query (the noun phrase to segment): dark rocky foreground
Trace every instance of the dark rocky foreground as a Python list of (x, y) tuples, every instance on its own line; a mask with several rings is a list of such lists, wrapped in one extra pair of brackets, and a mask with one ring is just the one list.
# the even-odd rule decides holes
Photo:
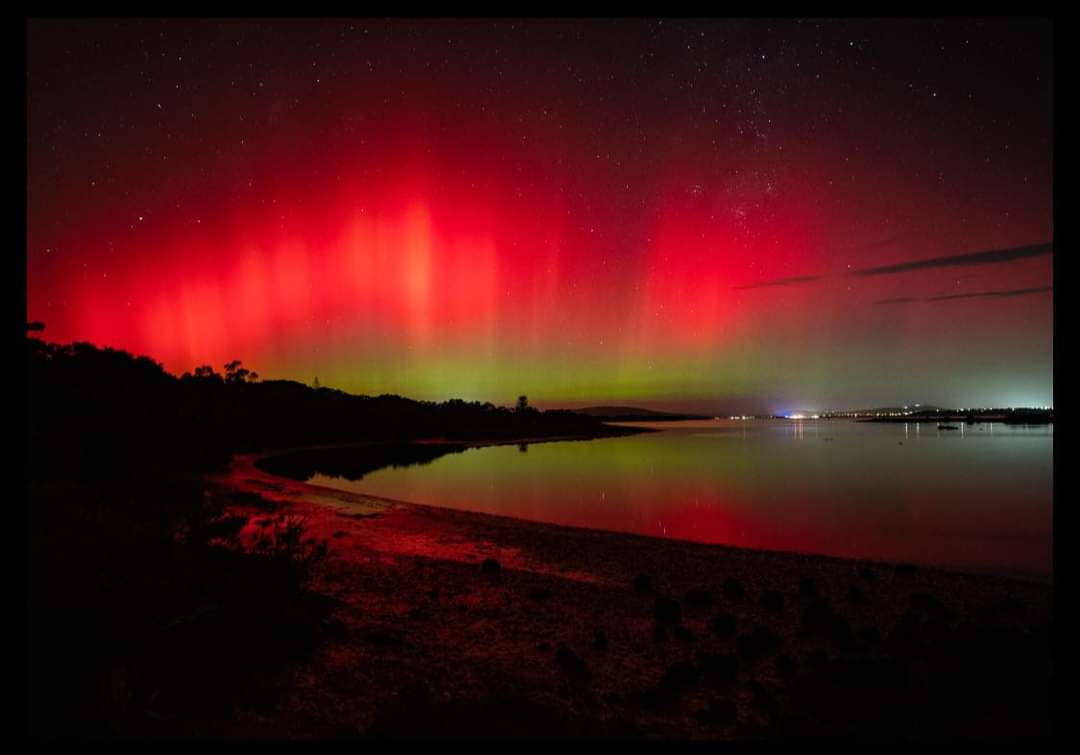
[(329, 541), (328, 557), (309, 585), (335, 604), (314, 654), (294, 667), (281, 697), (273, 707), (239, 706), (227, 733), (243, 737), (542, 737), (748, 738), (822, 734), (896, 738), (1029, 736), (1052, 734), (1051, 689), (1054, 682), (1052, 588), (1044, 584), (895, 565), (743, 550), (545, 525), (369, 498), (289, 482), (258, 471), (248, 456), (212, 483), (215, 493), (251, 515), (248, 537), (255, 538), (269, 511), (302, 517), (308, 536)]

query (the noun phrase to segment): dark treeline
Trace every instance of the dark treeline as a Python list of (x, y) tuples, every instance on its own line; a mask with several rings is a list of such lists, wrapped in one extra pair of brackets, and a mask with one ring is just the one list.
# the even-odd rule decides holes
[(398, 442), (422, 438), (457, 440), (536, 438), (570, 435), (612, 435), (626, 431), (604, 425), (600, 420), (566, 411), (539, 411), (520, 402), (514, 409), (454, 399), (440, 403), (413, 400), (394, 395), (366, 397), (284, 380), (261, 380), (233, 361), (221, 375), (208, 366), (176, 378), (150, 359), (82, 343), (61, 346), (28, 337), (31, 475), (125, 476), (219, 469), (233, 453), (310, 445), (373, 441)]

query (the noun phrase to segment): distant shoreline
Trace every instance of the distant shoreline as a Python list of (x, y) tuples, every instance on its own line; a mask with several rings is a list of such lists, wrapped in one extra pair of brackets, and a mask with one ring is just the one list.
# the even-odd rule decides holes
[(1033, 418), (1035, 419), (978, 418), (972, 419), (965, 416), (946, 416), (938, 417), (911, 416), (907, 417), (882, 417), (860, 418), (829, 418), (833, 419), (853, 419), (858, 422), (903, 424), (916, 423), (949, 423), (973, 425), (988, 424), (1001, 424), (1015, 426), (1022, 426), (1026, 425), (1037, 426), (1051, 425), (1055, 422), (1052, 417), (1047, 419)]

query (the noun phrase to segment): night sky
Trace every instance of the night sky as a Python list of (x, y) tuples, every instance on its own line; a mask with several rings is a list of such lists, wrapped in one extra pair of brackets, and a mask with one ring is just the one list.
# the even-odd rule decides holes
[(540, 406), (618, 403), (717, 412), (844, 408), (921, 402), (953, 406), (1052, 405), (1053, 74), (1050, 21), (411, 20), (133, 21), (30, 21), (27, 93), (27, 317), (45, 322), (51, 341), (83, 340), (149, 355), (175, 373), (239, 359), (266, 378), (291, 378), (360, 393), (512, 402), (521, 393)]

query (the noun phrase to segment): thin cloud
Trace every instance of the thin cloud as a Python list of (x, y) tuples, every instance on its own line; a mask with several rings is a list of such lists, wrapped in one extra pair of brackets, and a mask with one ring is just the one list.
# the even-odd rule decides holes
[(802, 284), (813, 282), (820, 280), (822, 276), (793, 276), (766, 281), (758, 283), (734, 287), (737, 290), (742, 290), (768, 287), (793, 285)]
[(923, 269), (990, 264), (1018, 260), (1052, 254), (1052, 242), (1038, 244), (1012, 248), (946, 256), (913, 261), (884, 266), (860, 269), (851, 271), (850, 275), (865, 276), (882, 275), (900, 273)]
[[(890, 265), (848, 271), (847, 275), (870, 276), (893, 274), (925, 269), (983, 265), (1019, 260), (1052, 254), (1053, 242), (1048, 242), (1026, 246), (954, 255), (918, 260)], [(818, 275), (805, 275), (779, 278), (740, 286), (733, 287), (734, 291), (805, 284), (822, 280), (826, 276)], [(866, 249), (886, 246), (911, 237), (916, 234), (903, 234), (866, 247)], [(908, 297), (880, 300), (877, 304), (940, 300)], [(966, 298), (977, 295), (958, 295), (954, 298)], [(958, 278), (978, 277), (973, 275), (965, 275)], [(987, 296), (998, 295), (990, 291)], [(1003, 295), (1022, 295), (1020, 294), (999, 294)]]
[(977, 298), (1004, 298), (1038, 294), (1054, 291), (1051, 286), (1038, 287), (960, 294), (946, 295), (931, 297), (902, 297), (885, 299), (874, 302), (875, 305), (881, 305), (922, 302), (935, 302)]
[(874, 302), (875, 305), (883, 305), (905, 303), (912, 303), (924, 300), (913, 297), (898, 297), (896, 298), (891, 298), (880, 300)]

